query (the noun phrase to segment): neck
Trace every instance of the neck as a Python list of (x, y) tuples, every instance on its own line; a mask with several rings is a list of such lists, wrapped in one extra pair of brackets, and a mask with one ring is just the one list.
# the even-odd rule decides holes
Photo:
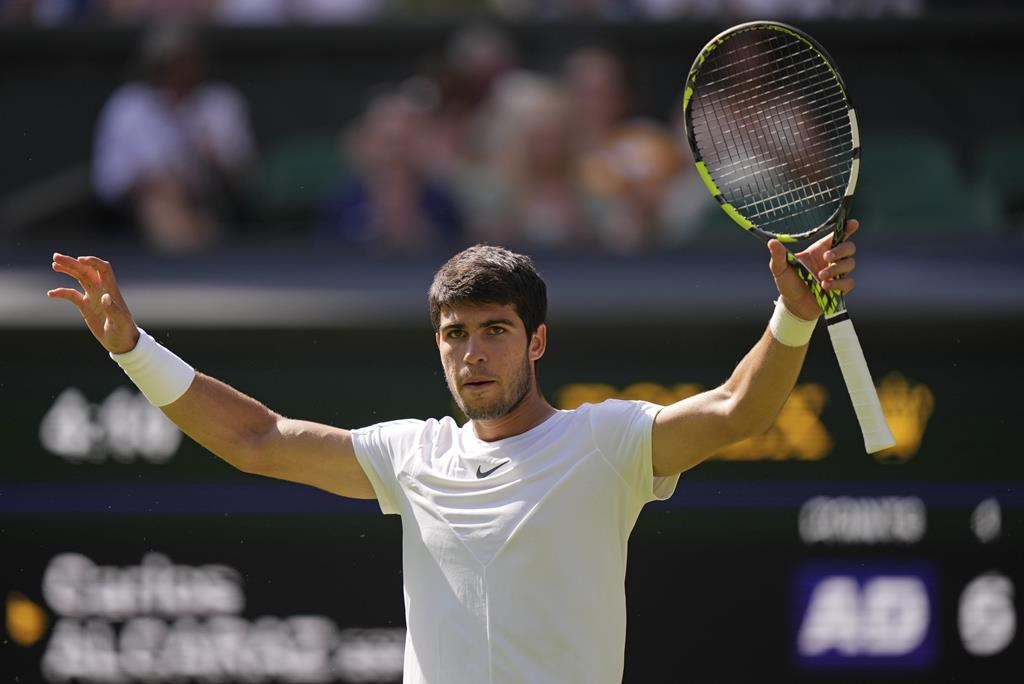
[(537, 391), (531, 391), (516, 407), (503, 416), (494, 419), (478, 420), (471, 421), (475, 432), (478, 438), (486, 442), (496, 441), (521, 434), (540, 424), (556, 413), (556, 409), (549, 404)]

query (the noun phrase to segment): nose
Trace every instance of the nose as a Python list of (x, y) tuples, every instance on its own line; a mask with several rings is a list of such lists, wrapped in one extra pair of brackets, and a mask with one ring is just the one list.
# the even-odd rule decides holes
[(482, 341), (474, 335), (470, 335), (467, 341), (463, 359), (466, 364), (472, 365), (486, 361), (486, 355), (484, 351)]

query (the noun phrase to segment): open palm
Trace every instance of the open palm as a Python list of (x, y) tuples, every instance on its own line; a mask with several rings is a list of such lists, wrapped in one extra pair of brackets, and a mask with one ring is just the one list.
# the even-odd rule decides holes
[(135, 323), (117, 285), (113, 270), (108, 262), (93, 256), (73, 257), (54, 253), (52, 266), (53, 270), (68, 275), (77, 280), (82, 289), (66, 288), (56, 288), (47, 292), (47, 297), (67, 300), (77, 307), (91, 332), (104, 348), (113, 353), (121, 353), (129, 351), (135, 347), (139, 334)]

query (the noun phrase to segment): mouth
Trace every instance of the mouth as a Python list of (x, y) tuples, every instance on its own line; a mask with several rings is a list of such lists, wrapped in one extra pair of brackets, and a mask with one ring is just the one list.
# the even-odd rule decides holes
[(487, 379), (469, 379), (471, 380), (464, 381), (462, 385), (464, 389), (475, 390), (479, 390), (487, 388), (495, 384), (495, 381)]

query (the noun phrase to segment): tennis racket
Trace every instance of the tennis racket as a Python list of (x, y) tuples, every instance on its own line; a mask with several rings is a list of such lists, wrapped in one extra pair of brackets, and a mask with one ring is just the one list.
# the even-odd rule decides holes
[[(786, 244), (815, 239), (831, 232), (834, 245), (845, 240), (845, 226), (859, 171), (860, 145), (857, 120), (844, 83), (833, 61), (816, 41), (798, 29), (781, 23), (760, 21), (737, 25), (717, 35), (701, 50), (689, 72), (684, 93), (684, 116), (687, 134), (700, 176), (723, 210), (741, 227), (766, 242), (775, 238)], [(886, 421), (842, 293), (825, 291), (812, 273), (790, 251), (786, 258), (811, 290), (824, 313), (832, 342), (869, 454), (896, 444)]]

